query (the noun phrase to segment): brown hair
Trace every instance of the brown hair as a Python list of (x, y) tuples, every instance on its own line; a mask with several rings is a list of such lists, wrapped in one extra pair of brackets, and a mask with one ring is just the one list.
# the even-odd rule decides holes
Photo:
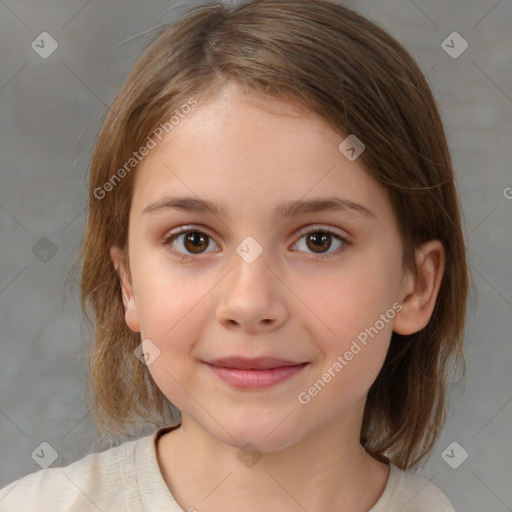
[(390, 461), (402, 469), (412, 469), (430, 453), (446, 419), (446, 388), (451, 362), (460, 364), (465, 378), (463, 342), (469, 276), (461, 220), (461, 209), (455, 186), (453, 169), (440, 115), (426, 79), (406, 50), (380, 27), (360, 15), (329, 0), (251, 0), (234, 7), (215, 2), (192, 8), (180, 21), (166, 28), (141, 56), (107, 113), (93, 153), (90, 169), (89, 215), (81, 250), (82, 307), (88, 319), (88, 306), (92, 306), (96, 322), (94, 343), (90, 355), (90, 381), (92, 396), (93, 416), (101, 431), (124, 437), (130, 434), (128, 427), (144, 422), (159, 426), (175, 423), (174, 407), (151, 379), (148, 369), (133, 355), (142, 338), (126, 327), (119, 279), (108, 252), (114, 244), (126, 250), (130, 207), (135, 171), (127, 172), (99, 199), (98, 194), (162, 121), (191, 98), (202, 99), (220, 89), (227, 81), (234, 81), (248, 90), (281, 99), (293, 100), (327, 122), (340, 133), (355, 134), (367, 147), (360, 157), (368, 172), (389, 194), (404, 244), (403, 266), (415, 272), (414, 248), (431, 239), (441, 240), (446, 252), (445, 269), (435, 308), (427, 327), (409, 336), (393, 334), (384, 366), (368, 392), (361, 433), (361, 444), (378, 460)]

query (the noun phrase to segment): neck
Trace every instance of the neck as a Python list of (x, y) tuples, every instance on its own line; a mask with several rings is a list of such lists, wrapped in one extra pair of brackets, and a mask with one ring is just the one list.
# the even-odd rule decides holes
[(234, 447), (221, 442), (186, 415), (182, 415), (182, 426), (162, 436), (157, 445), (158, 458), (164, 479), (175, 499), (184, 510), (197, 510), (203, 512), (222, 510), (226, 512), (244, 510), (248, 512), (266, 510), (306, 511), (343, 510), (347, 512), (367, 512), (376, 504), (386, 485), (389, 471), (388, 466), (372, 458), (359, 443), (360, 423), (352, 424), (342, 420), (331, 423), (303, 438), (300, 442), (278, 450), (261, 452), (251, 451), (247, 445)]

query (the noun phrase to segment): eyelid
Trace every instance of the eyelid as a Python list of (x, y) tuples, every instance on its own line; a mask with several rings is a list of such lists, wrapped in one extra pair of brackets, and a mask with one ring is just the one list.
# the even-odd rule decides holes
[[(297, 245), (301, 238), (309, 233), (318, 232), (324, 232), (332, 235), (343, 242), (342, 248), (332, 253), (320, 253), (316, 256), (312, 253), (314, 258), (326, 260), (339, 254), (348, 248), (352, 243), (350, 234), (343, 230), (323, 224), (308, 224), (298, 230), (295, 236), (296, 240), (291, 247)], [(165, 234), (163, 241), (163, 246), (170, 246), (175, 239), (181, 235), (190, 232), (199, 232), (204, 234), (208, 237), (218, 246), (208, 229), (200, 225), (183, 225)], [(218, 250), (210, 251), (196, 255), (190, 254), (184, 254), (174, 249), (170, 249), (174, 255), (181, 259), (196, 259), (203, 254), (220, 252)]]
[(343, 239), (348, 241), (352, 238), (350, 234), (344, 230), (324, 224), (309, 224), (300, 229), (296, 234), (302, 236), (315, 230), (319, 231), (327, 232), (335, 235)]
[[(298, 230), (295, 236), (302, 236), (316, 229), (319, 231), (326, 231), (336, 235), (349, 241), (352, 237), (347, 231), (324, 224), (308, 224)], [(186, 226), (181, 226), (165, 234), (164, 240), (167, 240), (174, 236), (192, 231), (202, 232), (213, 239), (214, 237), (209, 232), (208, 228), (198, 225), (184, 225)]]
[(218, 245), (215, 241), (215, 237), (210, 233), (208, 229), (200, 225), (188, 225), (184, 226), (181, 226), (170, 231), (165, 234), (163, 238), (163, 245), (169, 244), (180, 235), (192, 232), (199, 232), (204, 234), (214, 241), (215, 244)]

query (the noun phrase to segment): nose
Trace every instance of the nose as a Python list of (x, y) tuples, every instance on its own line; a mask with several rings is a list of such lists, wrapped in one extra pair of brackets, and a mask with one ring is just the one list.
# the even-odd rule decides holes
[(234, 259), (234, 266), (223, 282), (223, 288), (216, 312), (218, 321), (225, 327), (229, 329), (238, 329), (250, 333), (254, 333), (272, 330), (277, 328), (285, 322), (288, 314), (285, 299), (286, 288), (277, 276), (277, 272), (269, 267), (263, 252), (254, 262), (248, 263), (236, 255)]

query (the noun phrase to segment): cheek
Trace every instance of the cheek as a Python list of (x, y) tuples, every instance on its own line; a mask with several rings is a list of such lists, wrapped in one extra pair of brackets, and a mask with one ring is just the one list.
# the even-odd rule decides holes
[(177, 338), (176, 333), (183, 329), (197, 315), (201, 308), (201, 300), (210, 288), (208, 276), (199, 277), (192, 267), (174, 265), (170, 265), (161, 252), (148, 250), (146, 255), (141, 253), (135, 256), (139, 257), (134, 262), (134, 278), (136, 286), (137, 306), (141, 320), (143, 336), (161, 341), (167, 338)]
[(204, 295), (197, 287), (191, 292), (182, 291), (179, 284), (173, 283), (173, 287), (166, 287), (164, 280), (152, 288), (146, 288), (147, 294), (141, 305), (142, 327), (142, 335), (148, 338), (154, 339), (157, 344), (168, 350), (172, 345), (172, 350), (179, 350), (183, 346), (190, 344), (194, 337), (194, 332), (198, 332), (203, 318), (206, 313)]
[(208, 274), (198, 275), (197, 269), (184, 267), (170, 271), (168, 267), (146, 265), (144, 273), (140, 273), (139, 301), (143, 339), (150, 339), (159, 349), (159, 357), (149, 366), (149, 370), (156, 384), (171, 401), (179, 407), (187, 403), (190, 398), (184, 390), (194, 389), (199, 354), (195, 347), (204, 337), (204, 329), (209, 323), (213, 311), (212, 294), (217, 278)]
[[(377, 328), (382, 333), (384, 338), (390, 336), (395, 312), (394, 310), (389, 311), (396, 299), (396, 291), (399, 278), (399, 271), (398, 266), (384, 263), (388, 261), (382, 254), (367, 253), (349, 265), (323, 281), (310, 281), (302, 286), (301, 300), (309, 307), (309, 316), (313, 315), (322, 331), (326, 333), (323, 339), (330, 340), (327, 345), (332, 349), (342, 349), (366, 329), (371, 329), (378, 321)], [(312, 282), (317, 286), (311, 286)], [(385, 320), (381, 320), (383, 314)]]
[[(393, 308), (379, 308), (376, 303), (369, 304), (354, 301), (346, 303), (345, 310), (337, 308), (331, 310), (323, 309), (324, 314), (328, 317), (333, 333), (322, 330), (323, 335), (315, 339), (320, 352), (319, 363), (302, 392), (306, 394), (304, 399), (314, 403), (311, 414), (317, 406), (319, 413), (325, 414), (325, 407), (331, 409), (334, 416), (341, 410), (348, 409), (367, 393), (382, 368), (387, 354), (392, 333), (393, 319), (396, 313)], [(299, 403), (306, 403), (302, 401), (297, 396)]]
[(172, 279), (156, 271), (151, 273), (143, 288), (142, 313), (142, 336), (153, 341), (160, 351), (159, 356), (148, 368), (153, 379), (166, 397), (180, 409), (185, 408), (190, 401), (190, 395), (185, 391), (194, 389), (195, 372), (197, 364), (193, 356), (194, 346), (201, 338), (202, 329), (207, 320), (207, 298), (205, 294), (210, 287), (195, 286), (187, 277), (176, 277)]
[[(356, 261), (346, 271), (340, 272), (317, 288), (303, 288), (310, 291), (304, 300), (315, 313), (315, 317), (309, 316), (317, 327), (311, 328), (312, 334), (316, 339), (321, 353), (318, 371), (312, 378), (310, 383), (312, 393), (322, 394), (324, 398), (318, 400), (317, 406), (326, 402), (348, 407), (356, 400), (366, 394), (382, 367), (388, 351), (396, 310), (392, 307), (395, 300), (395, 292), (399, 276), (398, 265), (391, 265), (383, 255), (370, 253)], [(317, 388), (321, 389), (324, 384), (326, 389), (320, 393)]]

